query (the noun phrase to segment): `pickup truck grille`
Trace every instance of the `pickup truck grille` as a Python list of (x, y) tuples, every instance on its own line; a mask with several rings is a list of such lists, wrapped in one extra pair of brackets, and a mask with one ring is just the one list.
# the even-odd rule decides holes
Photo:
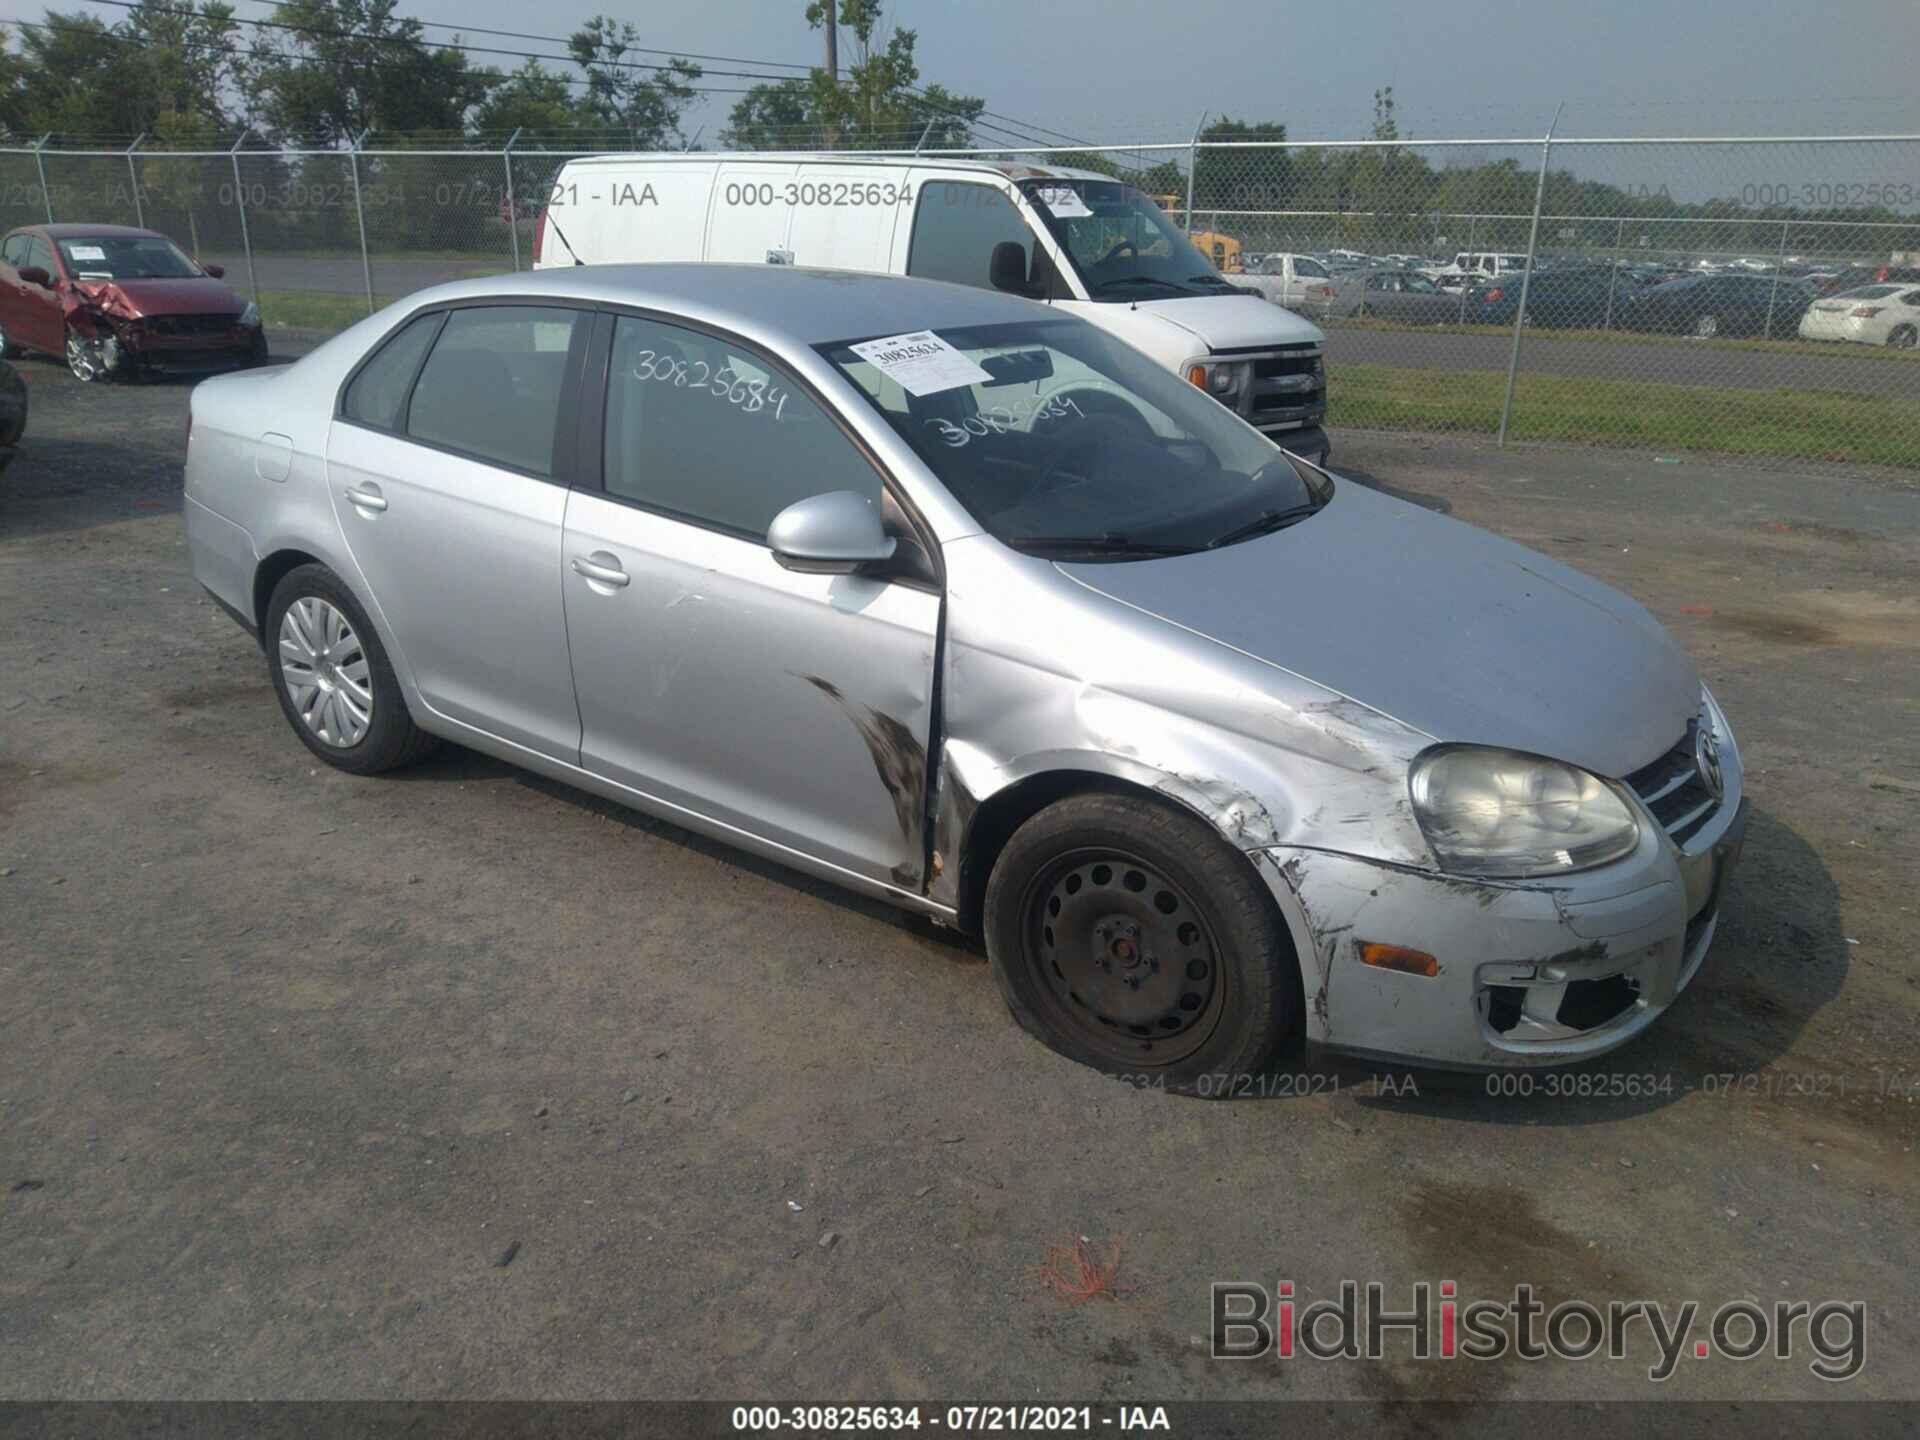
[(1316, 344), (1269, 348), (1225, 349), (1213, 352), (1215, 357), (1252, 360), (1253, 381), (1240, 402), (1237, 412), (1252, 425), (1265, 429), (1295, 429), (1320, 423), (1325, 413), (1324, 375), (1316, 370), (1322, 352)]
[(1648, 765), (1626, 777), (1625, 783), (1635, 792), (1674, 841), (1681, 846), (1711, 820), (1722, 802), (1709, 789), (1695, 762), (1695, 743), (1699, 723), (1696, 719), (1672, 748)]

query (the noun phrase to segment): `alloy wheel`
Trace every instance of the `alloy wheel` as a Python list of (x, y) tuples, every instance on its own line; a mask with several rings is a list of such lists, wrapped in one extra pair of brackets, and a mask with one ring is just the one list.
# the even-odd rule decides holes
[(345, 615), (328, 601), (311, 595), (294, 600), (283, 615), (278, 640), (281, 674), (292, 706), (309, 731), (327, 744), (344, 750), (360, 743), (373, 722), (374, 698), (368, 655)]
[(1211, 1035), (1225, 1004), (1226, 988), (1219, 952), (1208, 919), (1176, 883), (1139, 858), (1121, 851), (1076, 851), (1057, 858), (1038, 875), (1027, 891), (1026, 960), (1059, 1025), (1088, 1047), (1115, 1060), (1159, 1066), (1175, 1063), (1199, 1049)]
[(1716, 315), (1708, 314), (1699, 317), (1695, 324), (1694, 331), (1695, 336), (1701, 338), (1712, 338), (1718, 335), (1720, 328)]
[(71, 373), (82, 382), (93, 382), (99, 380), (105, 372), (96, 349), (76, 334), (69, 332), (66, 342), (66, 359)]

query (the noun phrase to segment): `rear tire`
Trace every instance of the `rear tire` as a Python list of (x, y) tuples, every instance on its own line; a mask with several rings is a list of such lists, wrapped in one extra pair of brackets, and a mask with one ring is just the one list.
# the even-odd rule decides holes
[(1890, 332), (1886, 343), (1889, 348), (1900, 349), (1913, 349), (1920, 340), (1920, 333), (1913, 325), (1900, 325)]
[(1708, 339), (1717, 337), (1722, 331), (1718, 317), (1710, 313), (1699, 316), (1696, 320), (1692, 332), (1696, 338)]
[(361, 606), (341, 580), (323, 564), (307, 564), (290, 571), (274, 588), (262, 629), (272, 681), (287, 721), (310, 751), (331, 766), (353, 774), (370, 775), (414, 763), (436, 748), (438, 739), (414, 725), (383, 645)]
[(1042, 1043), (1079, 1063), (1165, 1089), (1211, 1097), (1232, 1093), (1235, 1077), (1261, 1073), (1280, 1045), (1298, 1034), (1301, 980), (1290, 937), (1268, 892), (1246, 859), (1200, 819), (1169, 804), (1133, 795), (1093, 793), (1064, 798), (1026, 821), (1006, 844), (987, 883), (983, 919), (991, 966), (1003, 997), (1019, 1024)]

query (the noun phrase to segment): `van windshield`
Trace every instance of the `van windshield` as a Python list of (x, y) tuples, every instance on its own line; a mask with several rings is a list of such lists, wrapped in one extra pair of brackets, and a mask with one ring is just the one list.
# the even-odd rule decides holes
[(1116, 181), (1046, 179), (1023, 181), (1020, 186), (1078, 271), (1092, 301), (1107, 302), (1233, 293), (1233, 288), (1152, 199), (1133, 187)]
[(1331, 495), (1332, 482), (1303, 461), (1297, 462), (1201, 391), (1085, 321), (1061, 320), (950, 328), (818, 346), (986, 531), (1015, 549), (1056, 559), (1131, 560), (1186, 553), (1249, 540), (1306, 519)]

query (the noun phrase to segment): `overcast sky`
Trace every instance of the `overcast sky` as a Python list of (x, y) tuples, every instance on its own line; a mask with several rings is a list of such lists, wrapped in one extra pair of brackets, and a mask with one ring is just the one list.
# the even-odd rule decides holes
[[(1202, 111), (1284, 121), (1297, 138), (1352, 136), (1371, 125), (1373, 89), (1394, 85), (1404, 128), (1424, 137), (1539, 134), (1559, 101), (1568, 102), (1562, 128), (1573, 134), (1827, 133), (1920, 128), (1920, 87), (1915, 84), (1920, 3), (1909, 0), (1541, 0), (1265, 0), (1195, 0), (1132, 6), (1118, 0), (891, 0), (889, 21), (918, 31), (922, 78), (983, 99), (996, 112), (1094, 140), (1184, 138)], [(616, 10), (642, 26), (644, 44), (760, 60), (817, 63), (823, 38), (805, 25), (805, 0), (713, 0)], [(400, 9), (423, 19), (560, 35), (600, 7), (591, 0), (402, 0)], [(694, 118), (717, 131), (734, 96), (710, 95)], [(241, 0), (241, 14), (271, 13), (255, 0)], [(715, 87), (752, 83), (715, 77)]]

